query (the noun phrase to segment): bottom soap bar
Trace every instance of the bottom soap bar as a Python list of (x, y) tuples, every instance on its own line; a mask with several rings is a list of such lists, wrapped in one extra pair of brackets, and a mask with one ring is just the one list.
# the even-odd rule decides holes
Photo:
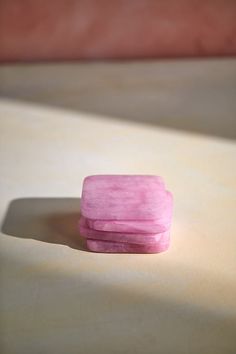
[(90, 251), (102, 253), (158, 253), (166, 251), (169, 247), (170, 242), (167, 240), (151, 243), (144, 245), (133, 244), (117, 242), (104, 241), (89, 239), (86, 240), (87, 247)]

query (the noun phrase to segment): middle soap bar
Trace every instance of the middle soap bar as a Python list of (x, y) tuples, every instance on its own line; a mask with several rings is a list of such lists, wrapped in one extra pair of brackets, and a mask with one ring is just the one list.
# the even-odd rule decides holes
[(144, 234), (151, 233), (155, 234), (158, 233), (163, 232), (169, 229), (171, 224), (171, 218), (164, 220), (142, 221), (125, 221), (119, 220), (121, 221), (113, 220), (95, 220), (87, 219), (88, 226), (92, 229), (100, 231), (122, 233), (122, 232), (129, 233), (134, 233), (132, 234), (139, 233)]
[(161, 178), (157, 176), (137, 175), (96, 175), (92, 176), (86, 177), (84, 181), (81, 204), (81, 212), (83, 216), (89, 219), (100, 220), (156, 220), (162, 214), (166, 204), (167, 193), (165, 190), (164, 184)]
[(138, 233), (112, 232), (100, 231), (92, 229), (88, 226), (87, 220), (83, 217), (81, 217), (79, 223), (79, 228), (81, 236), (91, 239), (109, 241), (128, 243), (143, 244), (155, 243), (160, 241), (169, 240), (169, 230), (155, 234), (151, 233)]

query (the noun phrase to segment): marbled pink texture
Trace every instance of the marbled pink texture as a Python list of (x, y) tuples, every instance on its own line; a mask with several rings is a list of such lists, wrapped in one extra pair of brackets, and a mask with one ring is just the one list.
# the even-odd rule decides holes
[(168, 191), (166, 191), (166, 196), (160, 205), (162, 207), (159, 214), (155, 220), (98, 220), (86, 219), (89, 227), (93, 229), (101, 231), (114, 232), (137, 233), (156, 233), (163, 232), (169, 229), (171, 224), (173, 209), (173, 199), (172, 194)]
[(94, 252), (109, 253), (158, 253), (166, 251), (169, 247), (169, 240), (167, 241), (159, 242), (148, 244), (142, 245), (126, 243), (116, 242), (105, 241), (99, 240), (87, 239), (86, 242), (88, 249)]
[(166, 193), (163, 181), (160, 177), (156, 176), (120, 175), (98, 175), (94, 176), (89, 176), (85, 178), (83, 185), (81, 208), (82, 215), (89, 219), (98, 220), (154, 220), (161, 216), (166, 204)]
[(86, 177), (83, 184), (81, 207), (81, 218), (79, 223), (79, 227), (81, 236), (85, 237), (88, 249), (95, 252), (116, 253), (157, 253), (162, 252), (168, 249), (170, 241), (170, 230), (173, 208), (173, 198), (171, 193), (165, 190), (165, 186), (161, 177), (144, 175), (96, 175)]
[(132, 233), (118, 232), (114, 232), (100, 231), (92, 229), (88, 226), (87, 220), (83, 217), (80, 217), (79, 228), (81, 236), (91, 239), (98, 240), (110, 241), (127, 243), (142, 244), (146, 244), (159, 242), (161, 240), (169, 240), (169, 230), (163, 232), (157, 233)]

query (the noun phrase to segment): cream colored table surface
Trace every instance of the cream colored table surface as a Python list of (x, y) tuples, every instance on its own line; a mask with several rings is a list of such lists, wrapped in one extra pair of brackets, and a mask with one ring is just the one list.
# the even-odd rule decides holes
[[(2, 222), (0, 241), (1, 283), (0, 311), (1, 315), (1, 353), (56, 353), (61, 354), (86, 353), (187, 353), (236, 353), (236, 184), (236, 145), (234, 141), (198, 135), (112, 119), (86, 113), (70, 111), (2, 99), (0, 103), (1, 166), (0, 181), (1, 188), (0, 211)], [(76, 226), (82, 181), (87, 174), (118, 173), (158, 174), (164, 177), (167, 185), (174, 195), (175, 203), (171, 249), (160, 255), (94, 254), (86, 251), (76, 232)]]

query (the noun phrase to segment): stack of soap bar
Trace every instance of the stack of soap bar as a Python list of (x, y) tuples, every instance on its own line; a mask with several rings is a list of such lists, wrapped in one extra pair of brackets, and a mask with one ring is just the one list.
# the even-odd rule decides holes
[(170, 230), (173, 206), (173, 201), (172, 194), (166, 190), (162, 178), (158, 176), (140, 175), (97, 175), (85, 177), (83, 185), (81, 204), (81, 216), (79, 225), (81, 236), (85, 237), (88, 249), (97, 252), (128, 253), (157, 253), (162, 252), (168, 249), (170, 241)]

